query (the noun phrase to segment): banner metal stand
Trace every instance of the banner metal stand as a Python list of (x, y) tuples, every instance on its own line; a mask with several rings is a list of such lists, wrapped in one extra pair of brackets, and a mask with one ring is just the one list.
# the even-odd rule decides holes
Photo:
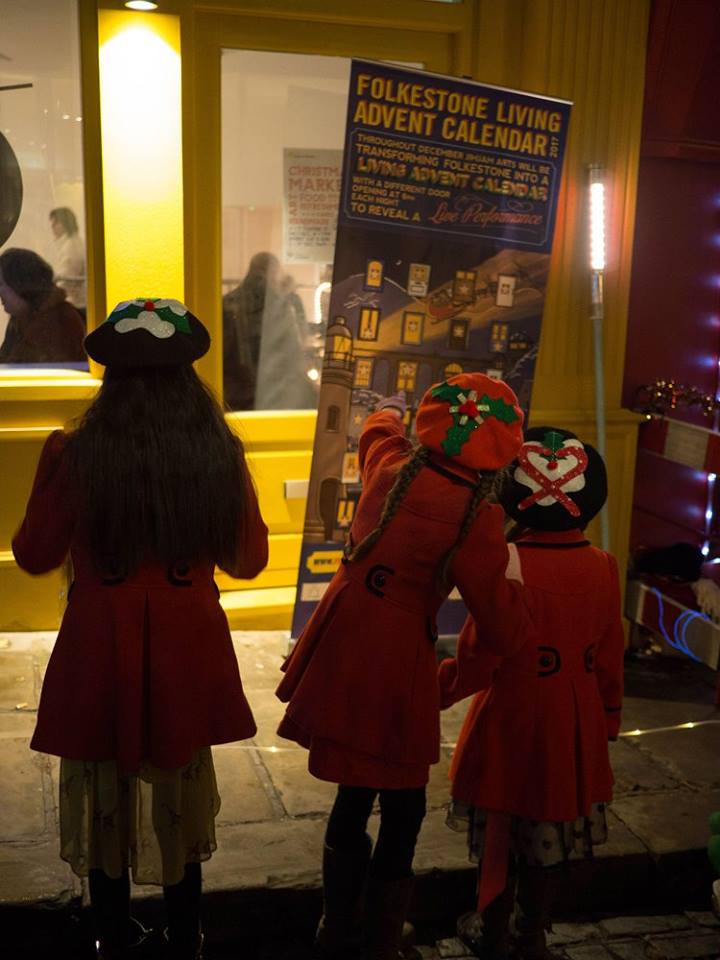
[[(605, 233), (605, 194), (604, 171), (601, 166), (593, 164), (589, 166), (590, 243), (591, 293), (591, 317), (593, 328), (596, 429), (597, 433), (597, 448), (604, 461), (606, 458), (606, 433), (605, 410), (603, 335), (604, 305)], [(600, 514), (602, 550), (609, 550), (609, 521), (608, 506), (606, 502)]]

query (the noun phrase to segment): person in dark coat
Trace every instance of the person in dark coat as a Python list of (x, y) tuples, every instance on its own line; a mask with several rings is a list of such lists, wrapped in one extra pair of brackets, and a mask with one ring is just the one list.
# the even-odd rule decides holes
[(87, 359), (83, 346), (85, 331), (82, 315), (66, 300), (66, 292), (54, 283), (52, 267), (32, 250), (9, 248), (0, 255), (0, 302), (9, 316), (5, 337), (0, 348), (0, 363), (58, 363), (83, 361)]
[(273, 316), (280, 311), (283, 298), (279, 290), (280, 268), (278, 259), (270, 252), (261, 252), (252, 257), (246, 275), (240, 284), (223, 297), (223, 381), (225, 405), (232, 410), (254, 409), (264, 320), (266, 315)]
[[(403, 398), (390, 398), (366, 421), (358, 446), (363, 488), (343, 562), (284, 666), (285, 675), (276, 693), (288, 706), (278, 733), (309, 749), (309, 770), (314, 776), (340, 785), (326, 832), (323, 863), (324, 913), (317, 935), (317, 949), (327, 957), (345, 957), (362, 931), (372, 960), (396, 959), (411, 891), (414, 848), (425, 813), (425, 790), (431, 764), (438, 762), (440, 746), (439, 695), (435, 649), (437, 610), (455, 585), (479, 621), (499, 622), (501, 609), (512, 606), (518, 615), (487, 642), (495, 654), (513, 653), (525, 638), (519, 585), (504, 577), (509, 555), (503, 533), (501, 507), (489, 502), (498, 470), (510, 462), (521, 444), (522, 413), (511, 390), (504, 383), (470, 372), (429, 389), (417, 413), (418, 447), (408, 441), (401, 417)], [(381, 812), (380, 834), (373, 853), (365, 827), (378, 793)], [(367, 913), (360, 932), (362, 893), (368, 879)]]
[(204, 326), (179, 301), (141, 299), (120, 304), (86, 340), (88, 354), (107, 367), (100, 392), (74, 430), (51, 432), (43, 449), (24, 519), (12, 542), (17, 565), (34, 575), (59, 567), (70, 553), (73, 574), (68, 603), (44, 679), (32, 749), (60, 756), (60, 811), (61, 855), (79, 876), (87, 876), (102, 958), (120, 958), (144, 932), (130, 920), (129, 868), (136, 882), (163, 884), (167, 913), (170, 957), (195, 958), (201, 955), (200, 909), (201, 865), (216, 848), (214, 821), (220, 806), (210, 746), (253, 737), (256, 727), (243, 690), (227, 621), (213, 577), (215, 564), (232, 576), (252, 579), (267, 565), (267, 534), (239, 439), (227, 427), (221, 409), (191, 366), (211, 342)]
[[(477, 691), (466, 716), (451, 765), (452, 797), (449, 825), (468, 831), (470, 858), (480, 860), (478, 913), (459, 918), (458, 932), (485, 960), (552, 960), (544, 938), (552, 907), (554, 868), (571, 857), (592, 855), (592, 847), (607, 840), (606, 806), (612, 798), (613, 779), (607, 744), (618, 736), (621, 717), (624, 643), (618, 570), (614, 556), (590, 545), (582, 531), (606, 501), (606, 469), (598, 453), (570, 432), (549, 426), (530, 429), (499, 499), (516, 525), (511, 537), (511, 574), (519, 580), (531, 614), (526, 642), (516, 654), (497, 658), (488, 647), (496, 632), (502, 636), (515, 612), (501, 610), (499, 622), (479, 624), (469, 617), (459, 639), (456, 658), (442, 662), (439, 676), (443, 708)], [(515, 952), (510, 951), (509, 925), (518, 885)]]

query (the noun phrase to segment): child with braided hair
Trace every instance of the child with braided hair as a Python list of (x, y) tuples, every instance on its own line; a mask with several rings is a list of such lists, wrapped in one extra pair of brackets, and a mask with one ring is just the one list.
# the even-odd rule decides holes
[[(418, 446), (405, 437), (403, 396), (388, 398), (367, 420), (359, 442), (359, 458), (363, 488), (342, 563), (286, 663), (277, 696), (288, 705), (278, 733), (309, 749), (309, 770), (315, 777), (338, 784), (337, 797), (328, 822), (323, 859), (324, 912), (316, 937), (316, 952), (323, 958), (345, 957), (360, 946), (371, 960), (397, 959), (411, 890), (414, 848), (425, 813), (425, 792), (430, 765), (439, 761), (439, 695), (435, 650), (437, 610), (455, 585), (478, 623), (502, 621), (501, 611), (511, 605), (517, 612), (505, 631), (494, 632), (488, 649), (501, 656), (517, 651), (526, 632), (520, 586), (505, 577), (509, 554), (503, 534), (501, 507), (488, 503), (499, 471), (512, 460), (521, 444), (523, 415), (507, 385), (477, 373), (464, 373), (431, 388), (420, 402), (416, 420)], [(365, 828), (377, 794), (380, 804), (380, 828), (374, 852)]]

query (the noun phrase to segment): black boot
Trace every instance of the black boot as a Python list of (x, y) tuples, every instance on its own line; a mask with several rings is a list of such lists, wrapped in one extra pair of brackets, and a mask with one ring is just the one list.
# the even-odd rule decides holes
[(106, 960), (122, 960), (126, 955), (131, 939), (130, 898), (130, 888), (129, 877), (126, 870), (119, 878), (112, 878), (100, 869), (90, 869), (88, 877), (88, 885), (98, 948), (98, 956)]
[(372, 845), (371, 838), (365, 834), (365, 840), (359, 849), (348, 851), (335, 849), (325, 844), (323, 856), (323, 913), (316, 934), (314, 955), (319, 958), (344, 958), (359, 950), (361, 943), (361, 928), (365, 890)]
[(402, 955), (403, 937), (405, 921), (411, 898), (414, 878), (410, 877), (394, 880), (385, 880), (371, 877), (368, 889), (366, 909), (366, 949), (363, 960), (398, 960)]
[(163, 887), (163, 891), (168, 921), (166, 936), (168, 947), (168, 955), (174, 960), (201, 960), (202, 956), (203, 937), (200, 922), (200, 911), (202, 880), (200, 863), (191, 862), (185, 865), (184, 877), (179, 883)]
[(516, 882), (516, 877), (509, 873), (505, 889), (486, 908), (481, 915), (476, 912), (472, 912), (462, 915), (457, 922), (457, 935), (480, 960), (508, 960), (511, 956), (511, 941), (509, 929), (514, 906)]
[(517, 936), (516, 945), (519, 960), (557, 960), (557, 956), (547, 948), (546, 933), (551, 931), (550, 913), (554, 896), (555, 872), (553, 868), (539, 867), (530, 867), (522, 864), (519, 871), (518, 894), (518, 907), (515, 923)]

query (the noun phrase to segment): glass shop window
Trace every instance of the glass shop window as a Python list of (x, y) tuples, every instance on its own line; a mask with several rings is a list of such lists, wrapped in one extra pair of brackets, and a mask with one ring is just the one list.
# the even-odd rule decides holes
[(76, 0), (0, 0), (0, 365), (82, 369), (89, 368), (82, 344), (85, 333), (86, 273), (79, 38)]
[(337, 216), (350, 60), (343, 58), (225, 49), (222, 58), (222, 192), (223, 238), (222, 267), (224, 398), (230, 410), (316, 409), (326, 328)]

